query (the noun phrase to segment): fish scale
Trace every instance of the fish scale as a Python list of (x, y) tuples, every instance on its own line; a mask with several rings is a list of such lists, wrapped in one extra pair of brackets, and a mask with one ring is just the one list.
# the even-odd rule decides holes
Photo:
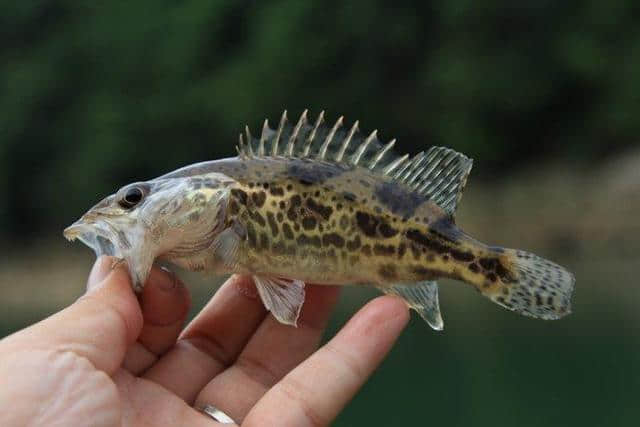
[(393, 153), (394, 140), (382, 144), (376, 131), (360, 134), (358, 121), (346, 127), (342, 116), (331, 126), (325, 125), (323, 112), (311, 123), (305, 110), (295, 124), (288, 124), (286, 111), (273, 130), (265, 120), (260, 136), (254, 137), (247, 126), (239, 138), (237, 157), (190, 165), (147, 182), (129, 184), (94, 207), (64, 232), (68, 238), (79, 238), (99, 255), (105, 253), (127, 259), (136, 289), (143, 285), (153, 260), (163, 259), (188, 269), (216, 273), (238, 273), (252, 275), (265, 306), (283, 323), (295, 325), (304, 299), (304, 283), (372, 285), (386, 293), (399, 295), (435, 329), (443, 329), (436, 279), (443, 277), (464, 281), (499, 305), (522, 314), (543, 319), (557, 319), (569, 313), (575, 279), (566, 269), (550, 261), (524, 251), (487, 245), (466, 234), (455, 224), (454, 216), (473, 163), (470, 158), (445, 147), (432, 147), (413, 156)]

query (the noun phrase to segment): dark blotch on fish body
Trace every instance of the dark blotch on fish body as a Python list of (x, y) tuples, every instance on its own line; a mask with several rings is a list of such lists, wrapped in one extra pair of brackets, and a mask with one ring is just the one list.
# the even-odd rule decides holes
[(248, 197), (246, 192), (242, 190), (238, 189), (231, 189), (231, 195), (238, 200), (239, 203), (246, 206), (247, 204)]
[(395, 254), (395, 248), (393, 245), (389, 245), (375, 244), (373, 248), (373, 252), (375, 255), (384, 256), (389, 256)]
[(489, 271), (493, 271), (495, 268), (497, 264), (497, 259), (493, 258), (481, 258), (479, 261), (480, 265), (485, 269)]
[(406, 251), (406, 244), (401, 242), (398, 248), (398, 257), (401, 258), (403, 257)]
[(415, 229), (409, 229), (406, 234), (407, 238), (417, 243), (438, 253), (445, 253), (449, 252), (449, 248), (447, 246), (432, 238), (430, 238), (419, 230)]
[(356, 218), (357, 224), (360, 229), (366, 236), (371, 237), (376, 237), (377, 233), (377, 227), (379, 222), (376, 217), (373, 216), (359, 210), (356, 214)]
[(356, 235), (353, 240), (346, 242), (346, 246), (349, 251), (354, 251), (360, 248), (361, 244), (361, 239), (359, 235)]
[(259, 224), (259, 225), (263, 227), (267, 224), (263, 216), (257, 211), (252, 210), (248, 212), (252, 220)]
[(275, 217), (272, 212), (268, 212), (267, 215), (267, 219), (272, 232), (272, 236), (277, 236), (279, 231), (279, 230)]
[(329, 206), (323, 205), (319, 203), (312, 198), (308, 198), (306, 201), (306, 206), (312, 211), (321, 216), (324, 220), (328, 220), (333, 212), (333, 208)]
[(302, 219), (302, 227), (306, 230), (312, 230), (316, 227), (317, 223), (316, 219), (312, 216), (307, 216)]
[(344, 199), (351, 202), (355, 202), (357, 198), (355, 194), (351, 192), (346, 191), (342, 193), (342, 195)]
[(259, 191), (261, 192), (256, 192), (252, 193), (251, 198), (251, 199), (255, 206), (259, 208), (263, 206), (266, 200), (266, 195), (264, 191)]
[(379, 231), (382, 236), (386, 238), (390, 238), (398, 234), (398, 230), (392, 227), (387, 223), (385, 222), (381, 222), (379, 226)]
[(272, 186), (269, 191), (271, 192), (269, 193), (275, 196), (284, 196), (284, 191), (282, 187), (274, 186)]
[(450, 249), (450, 253), (453, 258), (460, 261), (464, 261), (467, 262), (472, 261), (476, 258), (475, 257), (472, 253), (463, 251), (456, 249)]
[(309, 236), (305, 234), (302, 234), (297, 237), (297, 242), (299, 245), (306, 246), (308, 245), (316, 247), (321, 247), (321, 242), (320, 237), (316, 235), (312, 236)]
[(335, 233), (328, 233), (330, 234), (325, 234), (322, 239), (323, 245), (327, 246), (332, 245), (339, 248), (342, 248), (345, 244), (344, 238), (342, 238), (339, 234)]
[(381, 204), (388, 208), (393, 213), (405, 217), (409, 217), (413, 215), (417, 207), (421, 205), (426, 199), (425, 197), (398, 184), (391, 182), (383, 182), (376, 187), (375, 194)]
[(356, 211), (356, 222), (361, 231), (368, 237), (377, 238), (390, 238), (398, 234), (398, 230), (389, 225), (388, 223), (379, 217), (360, 211)]
[(340, 175), (347, 170), (342, 165), (325, 163), (320, 163), (316, 161), (300, 159), (293, 159), (287, 169), (287, 174), (291, 177), (296, 179), (302, 184), (306, 186), (322, 183), (330, 179)]
[(238, 202), (235, 200), (233, 198), (230, 202), (229, 206), (230, 212), (232, 215), (236, 215), (239, 213), (239, 209)]
[(283, 233), (286, 239), (291, 240), (295, 239), (294, 238), (294, 234), (289, 224), (288, 223), (284, 223), (282, 227)]

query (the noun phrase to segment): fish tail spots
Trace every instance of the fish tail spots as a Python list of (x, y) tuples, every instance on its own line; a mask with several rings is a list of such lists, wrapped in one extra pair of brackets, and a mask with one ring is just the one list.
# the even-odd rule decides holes
[(482, 293), (498, 304), (508, 309), (530, 317), (552, 320), (561, 318), (571, 312), (571, 299), (574, 288), (575, 280), (574, 276), (562, 266), (531, 253), (525, 251), (512, 249), (500, 249), (494, 259), (498, 261), (497, 268), (502, 274), (489, 273), (489, 281), (478, 287)]

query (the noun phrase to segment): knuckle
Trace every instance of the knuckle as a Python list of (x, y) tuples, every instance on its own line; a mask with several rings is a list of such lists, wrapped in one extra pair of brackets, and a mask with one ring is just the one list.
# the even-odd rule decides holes
[(278, 381), (281, 376), (277, 374), (273, 368), (256, 357), (245, 355), (247, 356), (241, 356), (236, 362), (235, 366), (245, 375), (252, 380), (260, 384), (266, 388), (270, 388)]
[(316, 410), (306, 397), (306, 396), (310, 396), (310, 390), (302, 384), (292, 378), (288, 378), (287, 381), (283, 381), (279, 386), (280, 393), (282, 393), (285, 400), (291, 405), (297, 406), (305, 418), (305, 422), (300, 423), (301, 426), (318, 427), (328, 426), (331, 421), (322, 414)]
[(353, 378), (357, 380), (363, 378), (367, 376), (364, 371), (363, 367), (359, 361), (351, 355), (343, 351), (339, 348), (331, 343), (326, 343), (324, 349), (334, 357), (334, 359), (338, 361)]

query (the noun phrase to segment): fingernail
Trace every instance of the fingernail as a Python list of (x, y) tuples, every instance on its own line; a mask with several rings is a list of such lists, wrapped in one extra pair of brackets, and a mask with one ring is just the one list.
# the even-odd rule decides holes
[(178, 284), (177, 279), (174, 273), (165, 266), (161, 266), (160, 269), (163, 272), (160, 274), (154, 279), (155, 284), (159, 289), (170, 292), (174, 291)]
[(106, 256), (102, 256), (97, 259), (92, 268), (87, 282), (87, 291), (92, 291), (100, 287), (104, 280), (113, 268), (113, 261), (110, 257)]

